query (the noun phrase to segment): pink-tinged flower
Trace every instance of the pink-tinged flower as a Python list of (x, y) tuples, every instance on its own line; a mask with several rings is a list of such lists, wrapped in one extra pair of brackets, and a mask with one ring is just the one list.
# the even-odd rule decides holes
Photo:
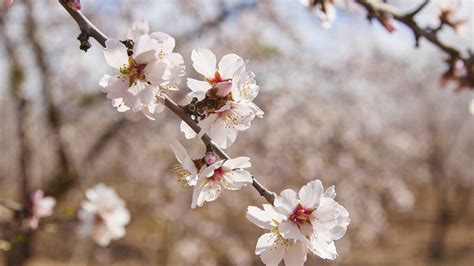
[(135, 112), (140, 111), (148, 118), (154, 120), (154, 115), (160, 112), (164, 109), (163, 100), (163, 93), (172, 90), (177, 90), (176, 86), (179, 82), (179, 77), (184, 75), (184, 71), (183, 60), (181, 55), (172, 52), (175, 43), (173, 38), (166, 34), (157, 32), (147, 35), (148, 25), (142, 21), (137, 21), (127, 35), (133, 43), (133, 49), (128, 49), (122, 42), (112, 39), (106, 40), (106, 46), (104, 53), (106, 60), (110, 66), (118, 70), (119, 74), (114, 76), (104, 75), (99, 84), (103, 89), (109, 99), (112, 99), (112, 104), (120, 113), (131, 109)]
[(175, 174), (179, 182), (185, 187), (193, 186), (195, 185), (200, 171), (205, 164), (202, 159), (197, 159), (193, 160), (188, 154), (186, 150), (178, 141), (174, 141), (171, 145), (172, 150), (180, 164), (171, 167), (171, 171)]
[(230, 190), (237, 190), (253, 182), (251, 174), (247, 171), (242, 169), (251, 167), (250, 159), (247, 157), (239, 157), (232, 159), (218, 161), (207, 167), (202, 169), (199, 176), (193, 191), (192, 208), (196, 208), (196, 206), (202, 207), (204, 203), (216, 200), (220, 195), (222, 188)]
[(192, 58), (194, 69), (199, 73), (204, 76), (204, 80), (199, 80), (188, 78), (186, 83), (192, 92), (188, 97), (196, 97), (199, 99), (203, 99), (207, 91), (214, 87), (216, 90), (215, 94), (220, 97), (224, 97), (231, 91), (233, 79), (236, 73), (245, 63), (241, 57), (235, 54), (230, 54), (224, 55), (217, 65), (217, 58), (211, 50), (202, 48), (192, 50), (191, 60)]
[(34, 230), (38, 228), (39, 220), (42, 218), (47, 217), (52, 215), (54, 206), (56, 205), (56, 200), (52, 197), (44, 197), (44, 192), (41, 190), (37, 190), (31, 195), (30, 200), (26, 209), (27, 215), (26, 221), (29, 227)]
[(233, 79), (232, 88), (232, 96), (233, 102), (237, 103), (246, 104), (251, 109), (252, 109), (256, 116), (263, 119), (264, 112), (253, 102), (257, 96), (259, 92), (259, 87), (256, 83), (255, 75), (253, 72), (245, 70), (245, 64), (237, 73)]
[(337, 256), (336, 248), (333, 241), (343, 237), (350, 222), (349, 215), (343, 206), (334, 200), (336, 194), (333, 186), (329, 187), (324, 193), (322, 184), (320, 180), (315, 180), (310, 182), (301, 188), (298, 194), (291, 189), (287, 189), (281, 192), (280, 196), (277, 196), (274, 203), (277, 211), (288, 218), (277, 226), (281, 235), (286, 239), (293, 239), (302, 241), (308, 243), (308, 247), (311, 252), (324, 259), (335, 259)]
[(398, 28), (396, 21), (391, 17), (384, 16), (380, 21), (383, 27), (390, 33), (392, 33), (399, 29)]
[(78, 213), (78, 217), (81, 223), (78, 233), (81, 237), (90, 236), (99, 246), (108, 246), (111, 240), (115, 240), (123, 237), (126, 234), (125, 227), (130, 221), (130, 215), (125, 205), (125, 202), (118, 196), (114, 190), (101, 183), (100, 183), (86, 191), (86, 199), (82, 202), (80, 211)]
[(277, 212), (274, 207), (268, 204), (263, 204), (263, 210), (253, 206), (249, 206), (246, 215), (247, 219), (259, 227), (271, 231), (262, 235), (258, 240), (256, 246), (255, 254), (260, 256), (262, 262), (266, 265), (278, 265), (283, 259), (286, 266), (292, 266), (303, 265), (307, 258), (308, 248), (306, 242), (297, 240), (284, 238), (279, 231), (279, 225), (288, 218), (282, 214)]

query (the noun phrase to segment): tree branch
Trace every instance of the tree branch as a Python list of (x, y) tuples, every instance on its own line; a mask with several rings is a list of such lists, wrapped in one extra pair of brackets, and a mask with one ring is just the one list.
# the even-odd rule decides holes
[[(76, 22), (81, 30), (81, 35), (87, 34), (87, 37), (91, 37), (95, 39), (105, 48), (105, 43), (108, 37), (97, 29), (80, 11), (75, 10), (70, 7), (65, 0), (59, 0), (59, 2), (67, 11)], [(165, 106), (178, 116), (182, 120), (187, 124), (197, 133), (201, 130), (200, 129), (196, 122), (187, 114), (186, 114), (182, 108), (175, 103), (172, 99), (165, 95)], [(253, 176), (253, 186), (259, 193), (262, 196), (270, 203), (273, 203), (275, 198), (275, 194), (271, 191), (266, 188)], [(221, 148), (214, 144), (211, 138), (206, 134), (204, 134), (201, 139), (206, 146), (212, 145), (215, 151), (221, 159), (231, 159)]]
[(423, 10), (430, 1), (426, 0), (418, 7), (413, 11), (407, 14), (403, 14), (391, 6), (383, 2), (376, 0), (356, 0), (354, 1), (367, 10), (369, 19), (376, 18), (380, 23), (384, 24), (384, 20), (388, 16), (410, 28), (414, 35), (416, 44), (418, 47), (419, 39), (424, 38), (447, 54), (451, 58), (447, 61), (451, 68), (458, 58), (463, 62), (467, 73), (460, 80), (460, 87), (468, 87), (472, 90), (474, 87), (474, 55), (470, 53), (467, 57), (463, 57), (461, 51), (453, 47), (446, 44), (439, 39), (437, 33), (441, 28), (442, 24), (436, 29), (424, 29), (420, 27), (414, 18), (416, 14)]

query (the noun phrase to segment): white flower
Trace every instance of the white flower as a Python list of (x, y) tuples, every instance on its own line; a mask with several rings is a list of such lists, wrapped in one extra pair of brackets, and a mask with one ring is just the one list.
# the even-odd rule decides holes
[(252, 177), (250, 173), (242, 168), (249, 168), (251, 165), (249, 157), (239, 157), (232, 159), (218, 161), (203, 169), (201, 171), (193, 191), (192, 208), (196, 208), (196, 206), (202, 207), (204, 203), (216, 200), (219, 197), (222, 187), (229, 190), (237, 190), (244, 186), (252, 183)]
[(78, 217), (81, 222), (81, 225), (78, 232), (81, 237), (91, 236), (95, 242), (101, 246), (107, 246), (111, 240), (115, 240), (121, 238), (125, 235), (125, 226), (130, 222), (130, 215), (125, 205), (125, 202), (118, 196), (114, 190), (101, 183), (100, 183), (86, 191), (86, 200), (82, 202), (80, 211), (78, 213)]
[(129, 56), (128, 51), (126, 46), (118, 40), (110, 39), (106, 41), (106, 46), (104, 53), (106, 60), (110, 66), (118, 70), (120, 74), (113, 76), (105, 74), (99, 83), (108, 98), (112, 99), (112, 104), (120, 113), (131, 109), (135, 112), (142, 111), (144, 115), (150, 119), (154, 120), (154, 114), (162, 111), (165, 108), (161, 101), (165, 91), (176, 90), (176, 86), (179, 82), (179, 77), (184, 75), (184, 62), (180, 54), (171, 52), (175, 45), (174, 39), (166, 34), (158, 32), (148, 34), (148, 25), (143, 21), (134, 22), (133, 28), (129, 31), (128, 36), (133, 43), (132, 55)]
[(323, 259), (335, 259), (337, 254), (334, 241), (343, 237), (350, 222), (349, 215), (343, 206), (334, 200), (335, 194), (334, 186), (329, 187), (324, 193), (322, 183), (318, 179), (310, 182), (301, 188), (298, 194), (291, 189), (287, 189), (281, 192), (280, 196), (276, 197), (274, 204), (278, 212), (285, 215), (287, 219), (279, 224), (278, 229), (282, 236), (287, 239), (294, 239), (303, 241), (307, 241), (309, 250)]
[(27, 206), (27, 213), (28, 211), (26, 222), (27, 220), (28, 226), (32, 229), (37, 229), (38, 225), (40, 219), (46, 217), (51, 216), (53, 212), (53, 209), (56, 203), (55, 199), (51, 197), (44, 197), (44, 192), (41, 190), (37, 190), (32, 194), (29, 202), (30, 206)]
[(232, 90), (232, 80), (237, 71), (245, 64), (244, 60), (239, 56), (235, 54), (228, 54), (223, 56), (216, 68), (217, 61), (216, 57), (211, 50), (202, 48), (192, 50), (191, 60), (192, 58), (194, 69), (199, 73), (204, 76), (204, 80), (202, 81), (190, 78), (187, 79), (187, 85), (192, 91), (188, 96), (188, 98), (196, 97), (201, 100), (203, 99), (207, 91), (214, 87), (216, 90), (215, 94), (220, 97), (224, 97)]
[(195, 185), (198, 177), (198, 173), (205, 164), (202, 160), (193, 160), (188, 154), (185, 148), (178, 141), (174, 141), (171, 145), (172, 150), (180, 164), (171, 167), (171, 171), (177, 176), (178, 181), (182, 183), (184, 187), (191, 186)]
[(259, 87), (256, 83), (255, 75), (253, 72), (245, 70), (245, 64), (235, 76), (233, 80), (232, 87), (232, 98), (234, 102), (239, 103), (247, 104), (254, 112), (257, 117), (263, 118), (264, 113), (253, 101), (257, 96), (259, 92)]
[(279, 224), (287, 218), (286, 216), (277, 212), (274, 207), (268, 204), (263, 204), (263, 210), (253, 206), (249, 206), (246, 215), (247, 219), (259, 227), (271, 231), (262, 235), (257, 241), (255, 253), (260, 256), (262, 262), (266, 265), (278, 265), (282, 259), (285, 261), (285, 265), (292, 266), (303, 265), (307, 258), (308, 249), (306, 242), (292, 239), (285, 239), (280, 233), (278, 228)]

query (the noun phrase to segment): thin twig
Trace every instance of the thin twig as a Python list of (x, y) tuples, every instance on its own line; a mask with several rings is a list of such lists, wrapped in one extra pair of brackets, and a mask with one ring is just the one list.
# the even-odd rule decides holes
[[(108, 37), (100, 31), (79, 11), (73, 9), (69, 6), (65, 0), (59, 0), (59, 2), (67, 11), (75, 21), (78, 25), (81, 31), (81, 34), (87, 33), (87, 35), (95, 39), (104, 47)], [(172, 99), (165, 95), (165, 106), (167, 107), (194, 130), (197, 134), (200, 130), (200, 129), (196, 122), (192, 120), (190, 116), (184, 112), (182, 108), (177, 105)], [(259, 193), (262, 196), (270, 203), (273, 203), (275, 198), (275, 194), (266, 188), (253, 176), (253, 186)], [(213, 146), (215, 152), (223, 159), (228, 159), (230, 158), (221, 148), (214, 144), (211, 138), (206, 134), (204, 134), (201, 139), (206, 146), (211, 145)]]

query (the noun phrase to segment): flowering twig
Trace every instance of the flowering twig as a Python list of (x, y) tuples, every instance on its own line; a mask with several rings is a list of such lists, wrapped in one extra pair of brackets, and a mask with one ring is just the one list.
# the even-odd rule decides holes
[[(108, 37), (94, 26), (81, 12), (70, 7), (66, 0), (59, 0), (59, 2), (67, 11), (79, 26), (81, 33), (79, 37), (81, 42), (81, 50), (88, 50), (86, 49), (82, 49), (83, 44), (83, 39), (87, 40), (91, 36), (104, 47)], [(167, 107), (188, 125), (197, 133), (200, 131), (200, 128), (194, 120), (178, 105), (173, 100), (167, 96), (165, 96), (165, 106)], [(273, 203), (275, 198), (275, 194), (266, 188), (253, 176), (253, 181), (252, 185), (268, 202)], [(214, 144), (211, 138), (206, 133), (200, 138), (207, 147), (212, 146), (216, 154), (223, 159), (231, 159), (221, 148)]]
[(467, 87), (474, 90), (474, 54), (471, 53), (467, 56), (463, 57), (461, 52), (457, 49), (442, 42), (438, 37), (438, 33), (446, 22), (442, 21), (440, 22), (440, 26), (434, 29), (428, 28), (424, 29), (418, 25), (414, 18), (417, 14), (423, 10), (430, 1), (426, 0), (418, 7), (414, 11), (404, 14), (387, 4), (377, 0), (355, 0), (355, 2), (366, 9), (368, 13), (367, 16), (369, 20), (376, 18), (381, 24), (385, 25), (388, 16), (410, 28), (413, 33), (415, 38), (416, 46), (419, 46), (419, 41), (422, 37), (439, 48), (449, 56), (448, 63), (452, 69), (457, 60), (461, 60), (466, 68), (466, 74), (460, 81), (460, 89)]

